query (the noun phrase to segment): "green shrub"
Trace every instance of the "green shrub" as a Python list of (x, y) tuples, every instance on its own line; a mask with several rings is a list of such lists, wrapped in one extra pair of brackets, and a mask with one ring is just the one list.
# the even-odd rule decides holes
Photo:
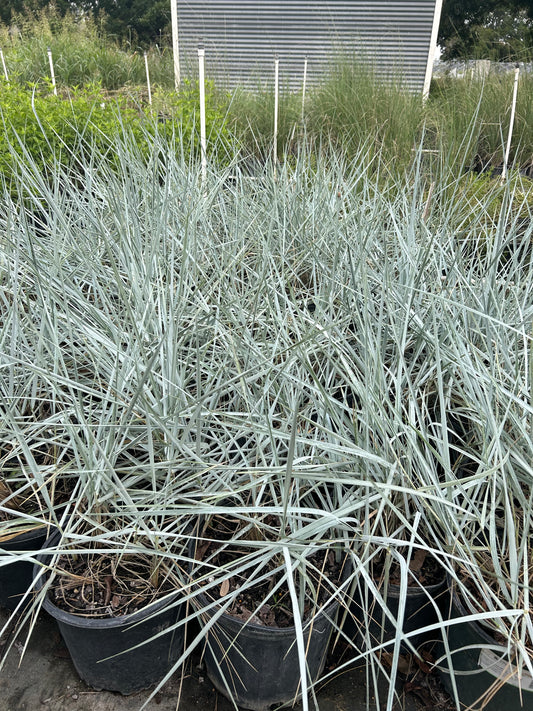
[[(106, 156), (109, 161), (116, 160), (115, 152), (110, 150), (111, 144), (119, 137), (126, 137), (146, 159), (151, 156), (154, 136), (158, 135), (158, 142), (166, 140), (170, 150), (177, 150), (198, 159), (200, 150), (197, 85), (187, 83), (182, 92), (156, 96), (154, 106), (164, 111), (163, 116), (147, 107), (142, 107), (124, 93), (109, 98), (98, 85), (75, 90), (64, 96), (55, 96), (42, 85), (24, 86), (5, 82), (0, 98), (0, 173), (9, 176), (18, 161), (30, 158), (45, 173), (56, 161), (65, 165), (79, 160), (86, 154)], [(209, 136), (208, 149), (210, 155), (225, 160), (231, 144), (230, 135), (225, 116), (212, 91), (206, 97), (208, 106), (206, 122)]]
[(140, 115), (119, 98), (108, 103), (98, 87), (73, 91), (66, 99), (48, 92), (44, 93), (38, 86), (25, 86), (9, 83), (4, 86), (0, 100), (0, 113), (2, 124), (0, 132), (0, 171), (7, 175), (17, 161), (17, 157), (24, 158), (28, 155), (44, 172), (56, 159), (63, 163), (69, 163), (87, 150), (105, 153), (109, 147), (109, 142), (127, 126), (129, 130), (139, 133)]

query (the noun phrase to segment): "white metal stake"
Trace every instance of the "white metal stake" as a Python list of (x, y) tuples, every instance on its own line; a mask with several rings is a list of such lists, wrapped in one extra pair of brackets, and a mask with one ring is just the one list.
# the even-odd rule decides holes
[(307, 71), (308, 59), (306, 55), (304, 62), (303, 82), (302, 93), (302, 125), (305, 120), (305, 101), (306, 91), (307, 75)]
[(148, 96), (148, 100), (150, 107), (152, 104), (151, 88), (149, 72), (148, 59), (146, 51), (144, 53), (144, 59), (146, 75), (147, 84)]
[(279, 90), (279, 58), (277, 54), (275, 56), (275, 70), (274, 93), (274, 132), (273, 149), (274, 175), (276, 171), (277, 159), (277, 147), (278, 125)]
[(204, 64), (205, 56), (205, 51), (201, 43), (198, 47), (199, 75), (199, 88), (200, 110), (200, 128), (201, 158), (202, 182), (204, 187), (207, 179), (207, 165), (206, 142), (206, 118), (205, 95), (205, 68)]
[(3, 70), (6, 81), (9, 81), (9, 79), (6, 65), (4, 56), (3, 51), (4, 50), (0, 49), (0, 54)]
[(518, 64), (517, 64), (514, 71), (514, 83), (512, 103), (508, 137), (502, 172), (502, 183), (505, 179), (507, 174), (507, 168), (509, 159), (511, 144), (514, 123), (516, 106), (519, 75), (520, 70)]
[(48, 48), (47, 50), (49, 62), (51, 78), (54, 96), (55, 94), (57, 97), (57, 88), (56, 84), (54, 68), (52, 56), (51, 48)]
[(177, 5), (177, 0), (170, 0), (171, 4), (171, 20), (172, 36), (173, 58), (174, 71), (175, 89), (179, 89), (181, 78), (179, 52), (178, 18)]

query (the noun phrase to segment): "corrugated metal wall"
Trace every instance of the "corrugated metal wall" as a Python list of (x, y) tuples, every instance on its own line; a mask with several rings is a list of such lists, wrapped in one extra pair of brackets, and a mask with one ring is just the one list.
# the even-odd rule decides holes
[(373, 63), (377, 72), (386, 77), (399, 72), (411, 89), (422, 90), (426, 71), (436, 0), (422, 0), (407, 2), (352, 0), (177, 0), (181, 67), (184, 74), (194, 73), (197, 65), (197, 46), (202, 41), (206, 51), (206, 66), (208, 75), (230, 85), (268, 83), (273, 79), (274, 54), (279, 54), (281, 85), (296, 87), (302, 83), (304, 58), (308, 56), (308, 80), (315, 80), (335, 54), (341, 52), (361, 57)]

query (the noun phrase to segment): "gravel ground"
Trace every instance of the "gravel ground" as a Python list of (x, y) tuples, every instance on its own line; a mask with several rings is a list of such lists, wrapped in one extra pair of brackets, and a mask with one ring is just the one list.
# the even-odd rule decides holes
[[(149, 691), (125, 697), (118, 694), (91, 690), (78, 677), (54, 620), (42, 612), (25, 651), (21, 659), (23, 637), (15, 643), (0, 674), (0, 711), (88, 711), (138, 711), (149, 696)], [(234, 708), (231, 703), (214, 690), (197, 656), (188, 663), (182, 675), (176, 674), (146, 707), (148, 711), (228, 711)], [(319, 711), (367, 711), (367, 687), (364, 666), (340, 674), (318, 691)], [(405, 688), (410, 693), (400, 695), (394, 711), (419, 711), (427, 709), (448, 711), (449, 706), (442, 705), (432, 676), (423, 675), (421, 680), (414, 682), (415, 676), (407, 674), (401, 678), (399, 689)], [(0, 652), (9, 641), (9, 631), (0, 640)], [(7, 613), (0, 610), (0, 625), (4, 625), (8, 619)], [(375, 699), (370, 695), (370, 711), (376, 711)], [(382, 683), (381, 688), (386, 697), (386, 683)], [(327, 664), (335, 666), (335, 659), (330, 659)], [(294, 710), (301, 711), (301, 705), (297, 705)]]

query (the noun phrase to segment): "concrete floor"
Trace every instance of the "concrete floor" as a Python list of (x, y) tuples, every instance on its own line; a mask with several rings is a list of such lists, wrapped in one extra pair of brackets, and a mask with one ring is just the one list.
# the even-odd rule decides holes
[[(22, 657), (24, 635), (12, 648), (0, 673), (0, 711), (123, 711), (138, 711), (149, 696), (149, 692), (143, 692), (126, 697), (113, 693), (92, 691), (78, 677), (54, 620), (42, 612)], [(228, 700), (216, 692), (205, 673), (200, 658), (196, 656), (186, 666), (182, 677), (177, 673), (145, 708), (149, 711), (229, 711), (234, 708)], [(377, 707), (373, 695), (367, 700), (366, 676), (364, 666), (340, 674), (318, 691), (319, 711), (375, 711)], [(428, 706), (419, 704), (413, 696), (408, 694), (399, 697), (394, 711), (418, 711)], [(4, 649), (9, 640), (9, 632), (0, 639), (0, 652)], [(9, 614), (0, 610), (0, 625), (5, 625)], [(385, 701), (387, 689), (384, 681), (381, 698)], [(301, 711), (300, 703), (294, 709)]]

